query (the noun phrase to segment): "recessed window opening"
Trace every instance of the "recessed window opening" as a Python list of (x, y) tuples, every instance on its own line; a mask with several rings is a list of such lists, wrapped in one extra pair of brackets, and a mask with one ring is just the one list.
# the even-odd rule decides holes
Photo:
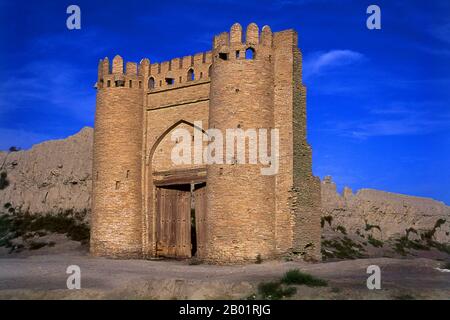
[(142, 87), (142, 81), (139, 81), (138, 85), (139, 83), (139, 89), (143, 88)]
[(148, 84), (149, 89), (154, 89), (155, 87), (155, 80), (152, 76), (151, 78), (150, 76)]
[(120, 188), (120, 181), (116, 181), (115, 188), (117, 190), (121, 189)]
[(228, 54), (226, 53), (219, 53), (219, 58), (226, 61), (227, 59), (228, 61)]
[(187, 74), (187, 81), (191, 81), (195, 80), (195, 74), (193, 69), (189, 69), (189, 70)]
[(125, 85), (125, 81), (123, 80), (116, 80), (115, 82), (115, 86), (118, 87), (124, 87)]
[(109, 80), (107, 80), (107, 87), (110, 87), (111, 85), (111, 81)]
[(165, 81), (167, 85), (173, 85), (175, 83), (175, 79), (173, 78), (165, 78)]
[(247, 48), (245, 53), (247, 54), (245, 56), (247, 60), (251, 60), (255, 59), (255, 52), (253, 48)]
[(236, 58), (238, 59), (240, 56), (240, 52), (238, 49), (236, 52)]
[(132, 88), (132, 80), (129, 80), (129, 87)]

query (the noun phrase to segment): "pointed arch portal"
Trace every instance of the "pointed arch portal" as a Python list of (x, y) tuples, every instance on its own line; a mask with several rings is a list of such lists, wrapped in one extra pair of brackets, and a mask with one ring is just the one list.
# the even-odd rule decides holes
[(202, 165), (192, 165), (172, 166), (168, 152), (179, 142), (171, 140), (171, 132), (176, 129), (181, 128), (187, 129), (193, 134), (195, 130), (204, 130), (185, 120), (179, 120), (167, 128), (158, 138), (150, 150), (147, 160), (153, 194), (151, 207), (153, 208), (153, 235), (156, 257), (187, 258), (194, 256), (200, 257), (204, 255), (205, 243), (206, 192), (206, 168)]

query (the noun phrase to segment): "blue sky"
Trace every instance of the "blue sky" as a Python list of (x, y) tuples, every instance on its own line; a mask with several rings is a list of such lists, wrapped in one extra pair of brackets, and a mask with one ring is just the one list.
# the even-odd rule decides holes
[[(275, 31), (293, 28), (299, 32), (299, 43), (304, 59), (304, 82), (308, 88), (308, 137), (313, 149), (313, 172), (319, 176), (331, 175), (341, 189), (345, 184), (356, 190), (365, 187), (434, 198), (450, 204), (450, 4), (449, 0), (433, 1), (353, 1), (349, 0), (324, 1), (316, 0), (248, 1), (226, 0), (192, 1), (0, 1), (0, 129), (0, 150), (13, 145), (25, 148), (48, 139), (63, 138), (93, 124), (95, 104), (95, 91), (92, 87), (96, 79), (97, 62), (101, 58), (120, 54), (128, 61), (138, 61), (145, 57), (155, 62), (209, 50), (213, 35), (229, 29), (235, 21), (245, 25), (254, 21), (261, 27), (266, 23)], [(81, 30), (69, 31), (66, 27), (66, 8), (71, 4), (79, 5), (82, 13)], [(372, 3), (381, 7), (382, 30), (366, 29), (366, 9)]]

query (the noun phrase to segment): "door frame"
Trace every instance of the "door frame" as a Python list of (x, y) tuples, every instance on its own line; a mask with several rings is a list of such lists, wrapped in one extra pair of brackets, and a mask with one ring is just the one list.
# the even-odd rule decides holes
[[(157, 189), (167, 187), (178, 185), (191, 185), (206, 184), (206, 169), (205, 165), (200, 167), (185, 169), (153, 172), (152, 177), (153, 194), (152, 207), (152, 226), (153, 224), (152, 232), (149, 236), (152, 241), (153, 252), (152, 257), (160, 257), (158, 252), (157, 243), (157, 226), (158, 222), (157, 193)], [(195, 197), (193, 191), (191, 191), (191, 197)], [(198, 237), (197, 233), (195, 237)]]

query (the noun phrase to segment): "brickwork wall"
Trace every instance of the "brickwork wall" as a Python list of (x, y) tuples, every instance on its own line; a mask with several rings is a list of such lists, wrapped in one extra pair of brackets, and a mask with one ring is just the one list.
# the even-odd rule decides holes
[(290, 200), (290, 191), (293, 185), (293, 105), (293, 58), (292, 49), (295, 44), (296, 34), (291, 30), (274, 33), (273, 43), (274, 51), (274, 78), (275, 82), (274, 89), (274, 119), (275, 127), (279, 129), (280, 135), (279, 151), (280, 155), (280, 163), (279, 172), (276, 176), (275, 186), (276, 190), (275, 197), (275, 222), (276, 246), (278, 254), (282, 254), (288, 252), (292, 247), (293, 231), (292, 224), (293, 224)]
[(321, 260), (321, 252), (320, 248), (321, 240), (321, 232), (320, 219), (321, 215), (320, 184), (320, 179), (312, 175), (312, 150), (306, 139), (306, 89), (303, 85), (301, 79), (301, 71), (302, 57), (296, 43), (292, 48), (293, 52), (293, 64), (294, 68), (293, 77), (294, 90), (293, 101), (293, 151), (293, 168), (292, 172), (294, 185), (291, 194), (291, 204), (293, 215), (293, 252), (300, 255), (306, 260), (312, 260), (316, 261)]
[[(262, 164), (214, 164), (207, 167), (207, 232), (206, 259), (214, 262), (255, 260), (259, 254), (263, 259), (273, 257), (275, 252), (274, 239), (274, 176), (263, 176), (260, 171)], [(211, 76), (210, 127), (224, 131), (229, 128), (253, 129), (264, 128), (273, 128), (273, 69), (271, 40), (265, 43), (259, 41), (258, 27), (253, 23), (247, 27), (246, 42), (242, 42), (240, 26), (236, 25), (231, 28), (231, 42), (228, 38), (228, 34), (223, 34), (216, 38), (213, 54), (213, 64)], [(252, 61), (245, 59), (245, 51), (249, 46), (255, 50), (255, 57)], [(219, 57), (227, 53), (228, 59), (224, 60)], [(272, 38), (272, 34), (266, 32), (264, 36)], [(239, 57), (235, 54), (239, 50)]]
[[(94, 149), (93, 222), (91, 246), (93, 254), (111, 256), (155, 256), (155, 182), (163, 172), (185, 169), (204, 169), (207, 182), (206, 253), (205, 260), (220, 263), (231, 263), (256, 260), (257, 256), (266, 259), (294, 252), (309, 258), (318, 258), (320, 251), (320, 183), (311, 173), (311, 150), (306, 140), (306, 91), (301, 78), (301, 54), (297, 47), (297, 34), (292, 30), (273, 33), (267, 25), (260, 30), (254, 23), (246, 27), (245, 36), (240, 24), (234, 24), (229, 31), (214, 37), (213, 50), (160, 63), (152, 63), (144, 58), (139, 64), (128, 62), (123, 72), (123, 60), (117, 56), (110, 67), (107, 58), (99, 63), (99, 67)], [(187, 165), (175, 168), (169, 155), (175, 143), (170, 138), (171, 132), (177, 128), (186, 128), (193, 134), (193, 122), (203, 121), (203, 128), (227, 129), (279, 129), (279, 173), (274, 176), (261, 175), (261, 164)], [(254, 49), (254, 59), (248, 61), (245, 56), (248, 48)]]
[[(206, 52), (202, 53), (199, 53), (192, 56), (186, 56), (182, 58), (177, 58), (167, 61), (150, 65), (150, 73), (148, 79), (152, 78), (154, 81), (154, 90), (160, 90), (187, 85), (194, 81), (209, 80), (209, 69), (211, 65), (211, 52)], [(166, 79), (173, 79), (173, 84), (168, 84)], [(190, 76), (189, 71), (193, 70), (193, 77)]]
[[(136, 83), (141, 80), (136, 74), (130, 75), (123, 75), (123, 60), (117, 55), (113, 61), (113, 73), (109, 74), (109, 64), (108, 60), (101, 61), (99, 69), (99, 82), (111, 81), (109, 86), (100, 86), (97, 95), (97, 104), (95, 120), (93, 176), (92, 219), (91, 242), (91, 252), (95, 255), (103, 255), (117, 257), (139, 257), (142, 253), (141, 192), (142, 113), (142, 89), (137, 85), (129, 87), (129, 81)], [(126, 80), (123, 87), (116, 87), (116, 80)]]

